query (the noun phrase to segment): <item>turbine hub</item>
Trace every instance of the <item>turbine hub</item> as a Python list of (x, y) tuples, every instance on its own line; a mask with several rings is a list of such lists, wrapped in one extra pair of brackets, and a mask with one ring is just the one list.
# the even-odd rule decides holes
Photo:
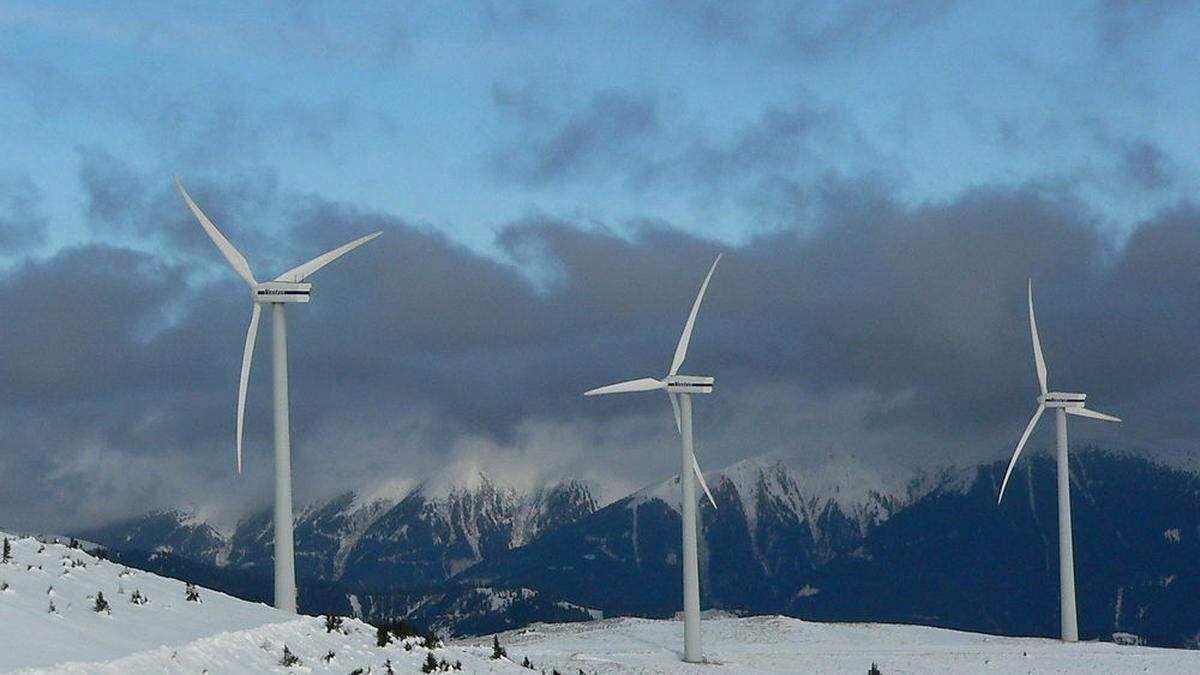
[(668, 393), (706, 394), (712, 393), (715, 381), (715, 377), (676, 375), (672, 375), (663, 379)]

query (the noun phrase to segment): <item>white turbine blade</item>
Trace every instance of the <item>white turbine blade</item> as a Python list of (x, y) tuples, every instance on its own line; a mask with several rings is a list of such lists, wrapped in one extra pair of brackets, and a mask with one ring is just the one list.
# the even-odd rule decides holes
[(668, 394), (673, 410), (675, 423), (677, 428), (677, 432), (681, 432), (681, 415), (678, 401), (675, 394), (668, 392)]
[(1031, 433), (1044, 411), (1046, 407), (1040, 404), (1024, 431), (1008, 466), (999, 495), (998, 503), (1001, 502), (1008, 482), (1014, 467)]
[(237, 459), (238, 473), (242, 472), (242, 451), (245, 403), (248, 381), (258, 328), (261, 311), (260, 303), (254, 303), (243, 354), (242, 364), (239, 383), (237, 417)]
[(620, 393), (648, 391), (666, 388), (666, 383), (653, 378), (641, 378), (641, 379), (626, 381), (593, 389), (585, 392), (585, 396)]
[(377, 231), (370, 234), (354, 240), (319, 256), (280, 275), (274, 280), (286, 282), (300, 282), (323, 267), (356, 248), (381, 235), (383, 231)]
[(216, 246), (238, 274), (252, 287), (258, 285), (249, 265), (244, 257), (218, 229), (195, 203), (177, 178), (173, 178), (175, 185), (189, 207)]
[(692, 455), (693, 468), (698, 480), (714, 509), (717, 508), (716, 503), (706, 482), (696, 457), (694, 453)]
[(1068, 414), (1086, 417), (1105, 421), (1116, 422), (1122, 422), (1120, 418), (1107, 414), (1081, 407), (1082, 408), (1066, 408), (1065, 410)]
[(669, 375), (676, 375), (685, 359), (696, 317), (708, 284), (715, 269), (721, 258), (720, 253), (710, 268), (702, 284), (692, 307), (674, 355)]
[(1036, 369), (1040, 387), (1043, 394), (1048, 393), (1047, 376), (1047, 371), (1041, 346), (1034, 313), (1032, 294), (1032, 282), (1030, 279), (1028, 289), (1028, 295), (1029, 317)]

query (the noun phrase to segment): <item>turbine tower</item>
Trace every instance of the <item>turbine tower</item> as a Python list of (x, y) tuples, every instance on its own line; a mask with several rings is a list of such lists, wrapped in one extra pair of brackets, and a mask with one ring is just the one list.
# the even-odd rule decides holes
[(682, 437), (682, 447), (680, 479), (682, 494), (681, 512), (682, 520), (683, 593), (684, 605), (684, 661), (695, 663), (704, 661), (701, 646), (697, 541), (697, 500), (694, 483), (697, 479), (715, 509), (716, 504), (702, 474), (693, 450), (692, 409), (691, 395), (712, 393), (714, 377), (678, 375), (678, 372), (685, 359), (697, 314), (710, 279), (721, 257), (719, 254), (704, 279), (686, 322), (668, 373), (663, 379), (643, 378), (601, 387), (584, 392), (587, 396), (618, 393), (665, 390), (671, 402), (677, 428)]
[(998, 503), (1002, 500), (1013, 469), (1032, 431), (1047, 407), (1055, 409), (1057, 445), (1057, 476), (1060, 564), (1061, 640), (1068, 642), (1078, 642), (1078, 630), (1076, 610), (1070, 498), (1070, 481), (1066, 414), (1120, 423), (1120, 418), (1085, 408), (1086, 394), (1053, 392), (1048, 390), (1047, 373), (1034, 314), (1032, 295), (1032, 281), (1028, 288), (1029, 319), (1036, 371), (1041, 393), (1037, 398), (1038, 406), (1023, 433), (1008, 466), (999, 494)]
[(242, 451), (245, 398), (262, 305), (271, 304), (273, 325), (272, 331), (274, 394), (274, 433), (275, 451), (274, 568), (275, 607), (295, 614), (297, 600), (294, 559), (291, 464), (287, 370), (286, 303), (308, 303), (312, 285), (303, 282), (308, 276), (350, 251), (380, 235), (378, 231), (343, 245), (286, 272), (271, 281), (261, 283), (256, 280), (244, 256), (229, 242), (195, 203), (179, 181), (174, 179), (175, 186), (208, 235), (238, 275), (246, 281), (252, 290), (253, 307), (243, 354), (238, 394), (236, 443), (238, 473), (242, 471)]

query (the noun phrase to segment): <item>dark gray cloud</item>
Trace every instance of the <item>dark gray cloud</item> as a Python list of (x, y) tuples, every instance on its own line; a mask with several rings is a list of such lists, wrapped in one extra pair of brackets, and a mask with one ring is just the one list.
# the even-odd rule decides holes
[(25, 176), (9, 177), (0, 176), (0, 255), (8, 255), (39, 243), (45, 238), (46, 221), (40, 210), (41, 194), (36, 185)]
[[(664, 401), (635, 397), (585, 401), (580, 391), (610, 381), (664, 372), (697, 284), (718, 249), (727, 254), (709, 292), (686, 371), (718, 376), (718, 394), (705, 402), (701, 428), (706, 460), (713, 466), (767, 450), (801, 454), (831, 444), (861, 452), (865, 461), (887, 464), (900, 455), (929, 464), (995, 457), (1019, 430), (1036, 394), (1024, 307), (1025, 282), (1033, 277), (1052, 383), (1089, 392), (1097, 407), (1125, 415), (1116, 443), (1195, 442), (1200, 361), (1188, 357), (1200, 333), (1193, 261), (1200, 250), (1200, 209), (1185, 204), (1138, 225), (1124, 242), (1113, 239), (1104, 220), (1060, 186), (1037, 184), (972, 189), (949, 201), (913, 206), (898, 202), (881, 182), (827, 178), (812, 193), (821, 226), (782, 228), (727, 248), (658, 221), (633, 222), (614, 229), (538, 216), (507, 224), (497, 237), (510, 262), (484, 257), (437, 232), (399, 218), (313, 197), (289, 199), (285, 210), (273, 190), (253, 207), (259, 186), (198, 178), (195, 191), (265, 277), (365, 232), (382, 228), (385, 236), (317, 274), (313, 303), (289, 310), (293, 426), (301, 498), (365, 484), (381, 475), (412, 475), (464, 456), (507, 467), (541, 465), (632, 483), (649, 472), (671, 471), (668, 455), (649, 451), (672, 438)], [(110, 157), (82, 169), (94, 216), (141, 234), (165, 227), (158, 256), (104, 244), (68, 248), (47, 259), (29, 259), (0, 276), (0, 314), (12, 318), (0, 338), (4, 440), (0, 508), (16, 520), (42, 525), (104, 519), (181, 501), (204, 503), (219, 492), (226, 510), (263, 504), (269, 496), (269, 330), (263, 331), (248, 404), (248, 475), (235, 482), (230, 473), (237, 368), (250, 306), (248, 294), (166, 186), (132, 191), (126, 207), (112, 203), (131, 172)], [(254, 237), (239, 211), (272, 220)], [(1078, 435), (1109, 432), (1080, 424)]]
[(1102, 43), (1108, 50), (1115, 51), (1121, 49), (1129, 39), (1140, 33), (1152, 30), (1183, 9), (1194, 8), (1196, 4), (1191, 0), (1160, 0), (1156, 2), (1141, 2), (1137, 0), (1096, 0), (1096, 10)]
[(655, 98), (615, 89), (597, 91), (584, 106), (569, 113), (558, 124), (546, 125), (545, 121), (550, 115), (541, 102), (533, 98), (538, 93), (524, 88), (519, 90), (498, 86), (493, 89), (493, 100), (502, 111), (511, 113), (524, 123), (517, 142), (496, 152), (492, 159), (496, 177), (537, 184), (578, 177), (586, 172), (619, 163), (626, 166), (646, 161), (638, 157), (645, 141), (654, 135), (659, 125), (659, 115)]
[(775, 60), (818, 60), (854, 54), (875, 48), (943, 16), (958, 3), (954, 0), (882, 1), (862, 0), (801, 5), (770, 0), (734, 3), (706, 0), (699, 2), (665, 0), (659, 4), (669, 17), (685, 22), (704, 43), (736, 47)]

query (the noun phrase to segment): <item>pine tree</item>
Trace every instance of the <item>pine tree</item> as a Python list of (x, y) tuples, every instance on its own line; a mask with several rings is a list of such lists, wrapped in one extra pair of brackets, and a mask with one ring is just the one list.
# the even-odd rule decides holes
[(523, 660), (522, 664), (521, 664), (524, 668), (529, 669), (534, 669), (534, 667), (527, 655)]
[(875, 662), (873, 662), (869, 670), (867, 675), (881, 675), (881, 672)]
[(329, 650), (326, 655), (321, 658), (326, 663), (330, 663), (337, 656), (333, 650)]
[(377, 643), (377, 647), (385, 647), (390, 643), (391, 639), (388, 629), (383, 626), (379, 626), (376, 633)]
[(201, 601), (197, 587), (191, 583), (187, 583), (185, 586), (185, 597), (186, 601), (199, 603)]
[(507, 658), (506, 650), (500, 644), (497, 636), (494, 636), (492, 659), (497, 660), (503, 658)]
[(49, 600), (48, 613), (51, 614), (56, 614), (57, 610), (54, 602), (52, 598)]
[(385, 660), (385, 675), (395, 675), (395, 671), (393, 669), (390, 659)]
[(102, 612), (106, 613), (110, 613), (110, 607), (108, 602), (104, 597), (102, 592), (98, 592), (95, 599), (93, 610), (98, 613)]
[(438, 668), (438, 664), (437, 660), (432, 653), (427, 653), (427, 657), (422, 667), (422, 673), (430, 673), (435, 672)]
[(6, 536), (3, 540), (2, 555), (0, 555), (0, 562), (6, 563), (10, 562), (12, 557), (11, 552), (11, 548), (9, 539)]
[(325, 628), (328, 634), (335, 631), (341, 633), (342, 631), (343, 618), (341, 616), (333, 615), (327, 615), (325, 621)]
[(288, 667), (294, 666), (300, 664), (300, 659), (292, 653), (285, 643), (280, 663), (281, 666)]

